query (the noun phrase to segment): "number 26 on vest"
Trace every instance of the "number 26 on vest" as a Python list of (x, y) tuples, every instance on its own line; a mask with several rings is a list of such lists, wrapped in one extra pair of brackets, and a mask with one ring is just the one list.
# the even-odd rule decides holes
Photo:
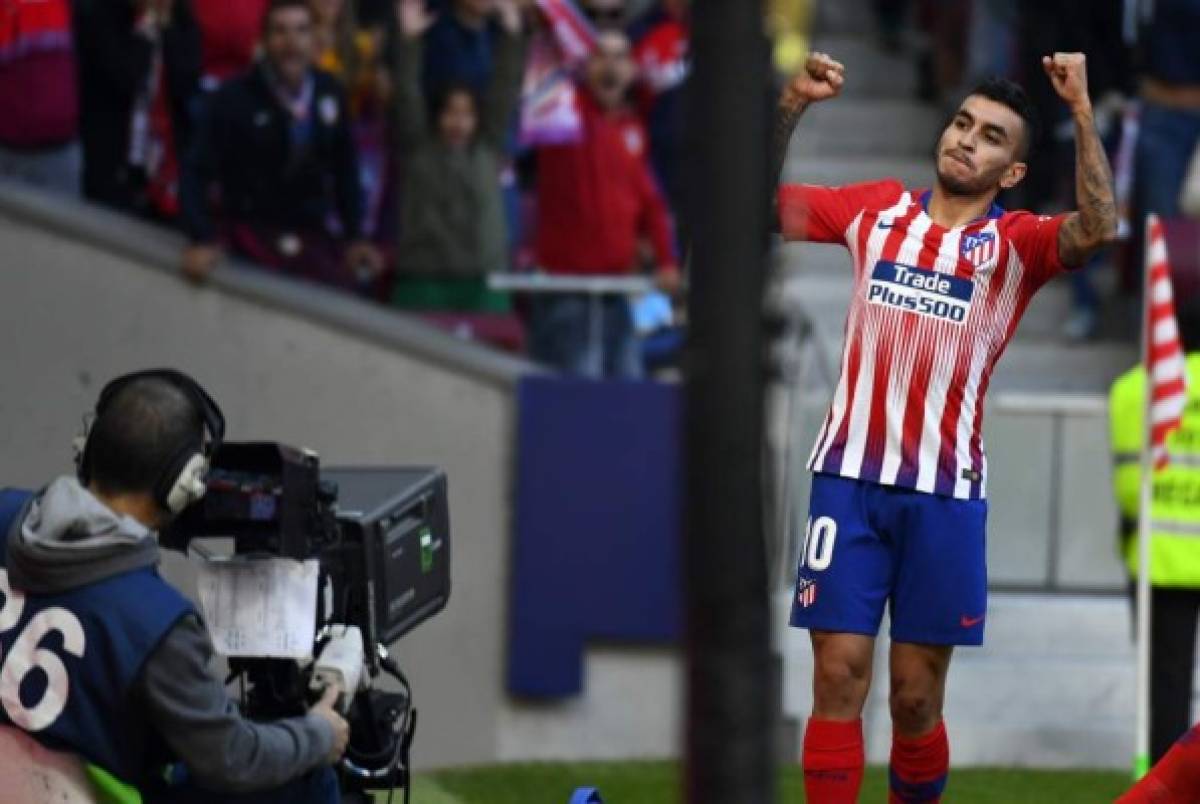
[[(51, 726), (65, 709), (69, 693), (69, 681), (63, 660), (51, 650), (40, 646), (44, 638), (53, 632), (61, 634), (63, 651), (81, 659), (85, 649), (85, 634), (77, 616), (62, 607), (51, 607), (37, 612), (16, 637), (5, 656), (0, 641), (0, 702), (9, 718), (15, 725), (28, 732), (36, 732)], [(23, 593), (11, 589), (6, 571), (0, 568), (0, 635), (12, 631), (20, 622), (26, 600)], [(21, 687), (34, 670), (40, 670), (46, 679), (40, 697), (27, 707), (21, 699)]]

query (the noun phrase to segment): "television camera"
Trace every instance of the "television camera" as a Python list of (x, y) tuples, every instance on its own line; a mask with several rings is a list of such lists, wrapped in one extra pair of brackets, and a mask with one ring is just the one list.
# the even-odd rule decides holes
[[(184, 511), (161, 537), (165, 547), (212, 558), (213, 539), (224, 539), (223, 552), (241, 557), (276, 557), (319, 561), (316, 623), (311, 660), (231, 656), (228, 683), (238, 683), (245, 713), (256, 720), (302, 715), (327, 683), (337, 683), (342, 692), (338, 703), (352, 730), (348, 748), (338, 770), (347, 801), (374, 789), (404, 789), (406, 801), (411, 787), (409, 754), (417, 722), (411, 687), (386, 647), (443, 609), (449, 597), (449, 527), (445, 474), (431, 468), (351, 468), (322, 470), (316, 453), (274, 443), (226, 442), (213, 455), (204, 498)], [(379, 682), (385, 673), (397, 683), (387, 690)]]

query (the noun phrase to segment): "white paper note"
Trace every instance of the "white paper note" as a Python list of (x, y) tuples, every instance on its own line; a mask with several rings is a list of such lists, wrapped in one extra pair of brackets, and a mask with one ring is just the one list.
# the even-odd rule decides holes
[(302, 562), (281, 558), (231, 558), (198, 562), (199, 597), (206, 624), (217, 651), (227, 657), (310, 658), (315, 634), (318, 575), (319, 564), (315, 559)]

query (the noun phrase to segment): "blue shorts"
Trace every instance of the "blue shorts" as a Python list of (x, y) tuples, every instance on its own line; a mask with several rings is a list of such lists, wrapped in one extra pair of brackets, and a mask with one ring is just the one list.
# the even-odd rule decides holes
[(799, 562), (790, 625), (820, 631), (877, 635), (886, 603), (890, 606), (891, 640), (908, 643), (950, 645), (982, 645), (987, 599), (986, 552), (986, 500), (963, 500), (818, 473), (813, 479), (809, 520)]

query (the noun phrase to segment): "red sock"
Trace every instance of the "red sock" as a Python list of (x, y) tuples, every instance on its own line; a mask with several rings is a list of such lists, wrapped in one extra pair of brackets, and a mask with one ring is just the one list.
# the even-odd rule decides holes
[(940, 721), (932, 731), (920, 737), (906, 737), (894, 731), (890, 763), (890, 783), (889, 804), (911, 804), (917, 802), (939, 802), (945, 786), (949, 768), (949, 746), (944, 723)]
[(1118, 800), (1118, 804), (1183, 804), (1200, 800), (1200, 725), (1197, 725), (1181, 738), (1141, 781)]
[(861, 719), (849, 722), (812, 718), (808, 721), (803, 744), (803, 762), (805, 791), (807, 804), (856, 804), (865, 762)]

